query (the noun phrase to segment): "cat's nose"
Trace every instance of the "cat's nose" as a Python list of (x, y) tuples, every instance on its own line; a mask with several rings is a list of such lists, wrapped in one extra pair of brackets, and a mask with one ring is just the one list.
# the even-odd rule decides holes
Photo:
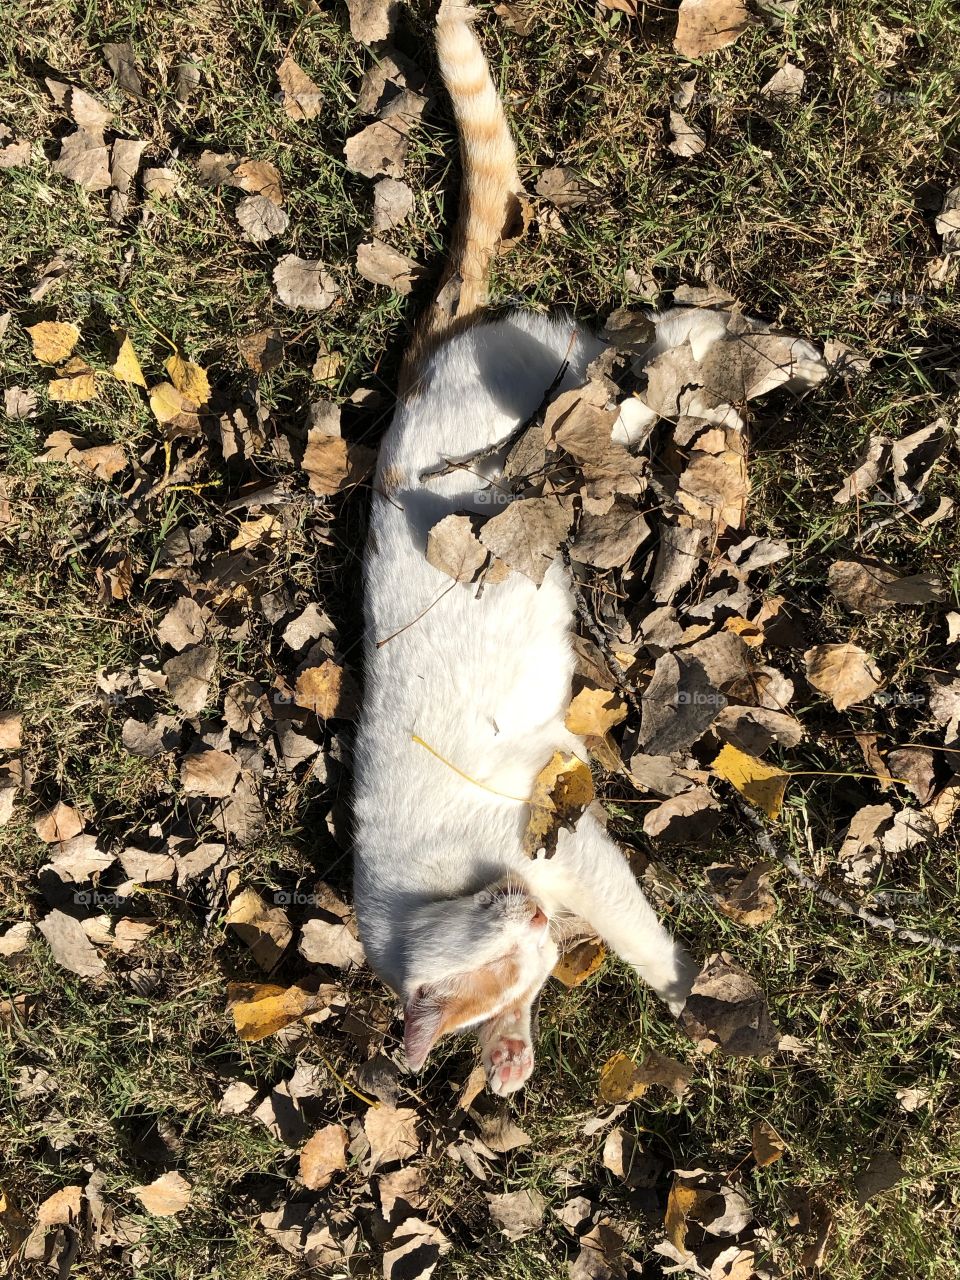
[(544, 928), (548, 923), (546, 915), (538, 905), (535, 905), (533, 912), (530, 917), (529, 923), (532, 928)]

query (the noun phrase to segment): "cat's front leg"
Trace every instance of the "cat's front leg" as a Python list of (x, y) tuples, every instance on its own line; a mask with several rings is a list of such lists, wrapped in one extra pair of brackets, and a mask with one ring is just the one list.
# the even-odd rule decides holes
[(678, 1017), (699, 970), (697, 964), (661, 923), (640, 888), (620, 848), (592, 816), (585, 813), (574, 833), (562, 833), (555, 858), (558, 895), (564, 908), (587, 922), (615, 953), (632, 965), (674, 1013)]
[(501, 1096), (517, 1090), (529, 1079), (534, 1067), (534, 1039), (535, 1009), (539, 994), (539, 989), (527, 992), (498, 1015), (481, 1024), (477, 1029), (481, 1050), (481, 1058), (490, 1090)]

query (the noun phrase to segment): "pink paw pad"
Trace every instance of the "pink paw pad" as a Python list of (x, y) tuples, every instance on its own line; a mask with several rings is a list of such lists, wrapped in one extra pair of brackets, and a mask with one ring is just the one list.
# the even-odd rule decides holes
[(507, 1093), (521, 1086), (529, 1077), (533, 1069), (534, 1059), (532, 1048), (522, 1039), (511, 1037), (501, 1037), (490, 1052), (488, 1060), (488, 1077), (491, 1088), (497, 1093)]

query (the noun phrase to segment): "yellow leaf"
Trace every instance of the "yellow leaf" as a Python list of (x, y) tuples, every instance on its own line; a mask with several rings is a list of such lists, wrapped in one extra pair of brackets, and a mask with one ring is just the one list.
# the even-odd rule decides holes
[(195, 407), (200, 407), (209, 401), (211, 390), (206, 372), (199, 366), (177, 353), (164, 362), (172, 384)]
[(136, 385), (146, 389), (146, 382), (137, 356), (129, 336), (121, 329), (115, 329), (114, 336), (119, 342), (119, 346), (115, 360), (111, 367), (111, 371), (118, 380)]
[(689, 1214), (697, 1207), (704, 1194), (680, 1181), (675, 1175), (668, 1198), (664, 1222), (667, 1237), (677, 1250), (684, 1252)]
[(43, 321), (26, 328), (31, 337), (34, 356), (42, 362), (55, 364), (67, 358), (73, 350), (80, 336), (80, 330), (73, 323)]
[(600, 941), (584, 940), (562, 955), (552, 971), (552, 976), (571, 989), (581, 984), (601, 967), (606, 955), (605, 946)]
[(649, 1086), (647, 1082), (639, 1078), (637, 1065), (626, 1053), (618, 1052), (603, 1065), (600, 1075), (600, 1097), (605, 1102), (612, 1103), (632, 1101), (642, 1096)]
[(724, 623), (724, 629), (738, 635), (748, 646), (756, 647), (762, 644), (764, 637), (763, 628), (737, 614), (726, 619)]
[(560, 828), (572, 829), (594, 797), (593, 779), (588, 765), (574, 755), (556, 752), (535, 779), (530, 804), (530, 815), (523, 843), (523, 849), (527, 856), (534, 857), (542, 849), (548, 858), (555, 853)]
[(327, 997), (313, 980), (306, 979), (289, 987), (272, 984), (244, 983), (229, 983), (227, 989), (228, 1007), (232, 1013), (239, 1038), (245, 1042), (259, 1041), (324, 1005)]
[(158, 421), (166, 426), (177, 427), (182, 433), (195, 434), (200, 430), (197, 408), (170, 383), (164, 382), (149, 389), (150, 406)]
[(787, 781), (790, 775), (777, 767), (769, 765), (741, 751), (731, 744), (726, 744), (711, 765), (715, 775), (728, 781), (752, 804), (772, 819), (776, 819), (780, 813)]
[(588, 683), (575, 696), (568, 707), (565, 719), (565, 727), (577, 735), (595, 735), (601, 737), (627, 717), (627, 706), (617, 693)]
[(96, 396), (96, 381), (94, 371), (81, 358), (75, 357), (58, 369), (59, 377), (52, 380), (46, 387), (50, 400), (61, 401), (80, 402), (90, 400)]

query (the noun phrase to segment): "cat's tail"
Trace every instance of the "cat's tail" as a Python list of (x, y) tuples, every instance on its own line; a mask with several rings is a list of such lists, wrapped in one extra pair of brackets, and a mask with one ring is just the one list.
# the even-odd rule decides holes
[(435, 299), (422, 318), (414, 348), (414, 358), (450, 332), (463, 327), (486, 305), (490, 264), (502, 243), (517, 231), (520, 220), (519, 179), (513, 138), (485, 55), (472, 27), (473, 12), (458, 0), (443, 0), (437, 17), (436, 44), (442, 78), (451, 101), (460, 141), (462, 168), (459, 216), (448, 261)]

